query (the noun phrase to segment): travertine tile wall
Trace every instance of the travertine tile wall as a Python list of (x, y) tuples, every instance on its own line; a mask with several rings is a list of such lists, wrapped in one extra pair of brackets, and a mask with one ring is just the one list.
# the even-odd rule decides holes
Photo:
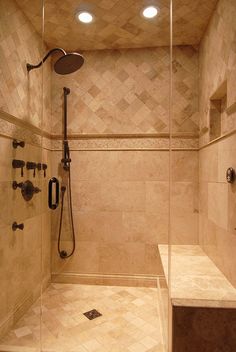
[(201, 42), (199, 54), (200, 81), (199, 84), (200, 88), (199, 93), (200, 126), (200, 144), (204, 145), (209, 142), (209, 123), (210, 101), (211, 96), (214, 94), (224, 81), (227, 81), (227, 107), (231, 109), (222, 123), (222, 135), (236, 128), (236, 121), (233, 106), (236, 100), (235, 86), (236, 72), (236, 41), (235, 43), (236, 27), (235, 19), (236, 11), (236, 5), (234, 0), (220, 0), (208, 26), (207, 30)]
[[(44, 162), (49, 164), (48, 172), (50, 172), (50, 160), (48, 151), (41, 148), (41, 137), (33, 134), (35, 127), (49, 131), (50, 123), (49, 113), (50, 99), (50, 64), (45, 65), (44, 88), (45, 99), (43, 104), (42, 86), (43, 78), (41, 69), (27, 74), (26, 65), (28, 61), (34, 63), (38, 61), (42, 54), (42, 40), (30, 23), (18, 7), (14, 0), (1, 0), (0, 5), (0, 133), (0, 147), (1, 151), (0, 162), (0, 205), (1, 209), (0, 220), (0, 280), (1, 284), (0, 303), (0, 337), (25, 312), (35, 299), (39, 297), (42, 283), (44, 287), (49, 283), (51, 275), (50, 259), (51, 251), (50, 228), (50, 214), (47, 208), (47, 178), (43, 179), (43, 172), (37, 172), (33, 179), (33, 172), (24, 170), (24, 177), (21, 177), (19, 169), (13, 171), (12, 164), (13, 159), (21, 159), (25, 161)], [(21, 182), (30, 179), (34, 185), (42, 189), (42, 193), (35, 195), (33, 199), (26, 203), (22, 197), (19, 189), (13, 191), (12, 186), (13, 181)], [(18, 138), (26, 141), (26, 147), (14, 149), (12, 145), (12, 138)], [(18, 223), (24, 222), (24, 230), (12, 232), (12, 224), (15, 220)], [(34, 5), (41, 7), (41, 0)], [(30, 144), (29, 140), (36, 143)], [(33, 130), (29, 129), (31, 124)]]
[[(236, 70), (236, 48), (235, 44), (236, 28), (235, 18), (236, 14), (236, 3), (232, 0), (220, 0), (203, 39), (200, 48), (200, 106), (201, 118), (200, 120), (201, 132), (200, 142), (202, 147), (199, 154), (200, 210), (200, 227), (199, 232), (200, 240), (200, 244), (205, 251), (232, 283), (236, 286), (236, 263), (235, 259), (236, 241), (236, 191), (235, 184), (228, 184), (226, 181), (226, 171), (228, 167), (236, 168), (235, 154), (236, 150), (236, 136), (235, 132), (236, 122), (235, 104), (236, 104), (235, 86)], [(222, 119), (221, 128), (223, 134), (232, 133), (221, 140), (207, 146), (209, 139), (209, 100), (212, 95), (225, 80), (227, 80), (227, 106), (229, 109), (226, 118)]]
[[(42, 73), (42, 69), (34, 70), (28, 74), (26, 68), (26, 62), (34, 64), (38, 63), (46, 49), (39, 34), (36, 31), (30, 22), (19, 7), (15, 0), (1, 0), (0, 5), (0, 110), (5, 112), (46, 131), (50, 130), (51, 101), (50, 90), (50, 60), (46, 62)], [(38, 8), (38, 12), (42, 14), (41, 1), (36, 1), (33, 5)], [(44, 119), (42, 119), (42, 83), (44, 92)]]
[[(154, 142), (154, 151), (145, 151), (144, 138), (126, 144), (130, 150), (118, 150), (125, 148), (124, 140), (113, 145), (117, 150), (108, 150), (112, 144), (110, 140), (101, 139), (100, 143), (91, 140), (89, 149), (103, 149), (99, 151), (80, 150), (73, 136), (90, 133), (98, 135), (111, 134), (117, 139), (117, 134), (135, 134), (145, 137), (149, 133), (169, 133), (169, 92), (170, 86), (169, 73), (169, 48), (150, 49), (84, 52), (85, 64), (80, 71), (66, 78), (52, 73), (52, 132), (61, 135), (62, 123), (62, 99), (63, 85), (71, 88), (71, 93), (68, 97), (68, 117), (70, 140), (72, 148), (72, 186), (77, 248), (74, 256), (66, 261), (60, 259), (57, 253), (57, 244), (59, 211), (53, 213), (52, 233), (53, 239), (52, 269), (53, 273), (149, 275), (163, 275), (156, 244), (168, 242), (169, 166), (168, 138), (163, 151)], [(198, 208), (197, 203), (198, 153), (187, 138), (180, 147), (188, 150), (176, 150), (173, 155), (174, 159), (173, 170), (174, 175), (173, 216), (174, 235), (172, 239), (173, 243), (190, 244), (198, 243)], [(198, 68), (198, 52), (191, 46), (174, 47), (174, 117), (172, 125), (174, 133), (196, 135), (198, 131), (198, 90), (197, 86)], [(53, 174), (58, 175), (58, 164), (61, 158), (61, 152), (53, 152)], [(67, 221), (63, 231), (64, 246), (70, 248), (71, 244)]]
[[(62, 124), (62, 87), (67, 86), (72, 89), (69, 97), (68, 116), (68, 133), (73, 134), (87, 133), (102, 134), (138, 134), (169, 132), (170, 59), (168, 46), (149, 49), (113, 50), (84, 52), (85, 63), (81, 70), (69, 76), (60, 76), (53, 72), (52, 79), (52, 130), (54, 134), (61, 134)], [(174, 97), (173, 110), (174, 114), (173, 125), (173, 132), (181, 132), (198, 133), (198, 90), (197, 86), (198, 72), (198, 55), (196, 50), (191, 46), (174, 47), (173, 78), (173, 93)]]
[[(57, 245), (59, 210), (53, 213), (52, 231), (53, 241), (53, 256), (52, 271), (58, 273), (62, 272), (66, 273), (70, 272), (90, 274), (124, 274), (133, 275), (138, 274), (149, 275), (162, 274), (160, 260), (156, 243), (167, 243), (168, 229), (168, 175), (169, 151), (103, 151), (75, 151), (71, 152), (72, 164), (72, 177), (73, 201), (76, 237), (76, 251), (73, 257), (66, 261), (60, 259), (57, 253)], [(70, 230), (66, 221), (63, 231), (62, 243), (66, 248), (71, 246), (70, 239)], [(52, 152), (53, 167), (52, 172), (56, 173), (58, 169), (58, 163), (61, 157), (61, 152)]]
[[(51, 273), (50, 258), (50, 250), (51, 246), (50, 235), (50, 213), (47, 208), (47, 179), (42, 177), (43, 173), (37, 173), (34, 179), (33, 172), (24, 170), (24, 177), (20, 177), (20, 169), (12, 169), (12, 159), (21, 159), (27, 161), (41, 162), (42, 158), (49, 166), (50, 173), (50, 162), (48, 153), (45, 149), (42, 156), (42, 148), (26, 144), (24, 149), (13, 149), (11, 138), (0, 137), (0, 144), (2, 152), (1, 156), (0, 179), (0, 204), (1, 208), (0, 221), (0, 248), (1, 258), (0, 273), (1, 287), (0, 336), (6, 331), (40, 294), (41, 290), (41, 280), (44, 287), (50, 282)], [(12, 185), (12, 181), (22, 182), (28, 179), (32, 181), (34, 185), (41, 189), (42, 193), (36, 194), (31, 201), (27, 202), (24, 200), (19, 189), (13, 190)], [(24, 230), (13, 232), (11, 227), (14, 220), (18, 223), (24, 223)]]
[[(76, 251), (73, 257), (66, 261), (59, 258), (57, 251), (57, 242), (59, 223), (59, 210), (53, 212), (52, 231), (53, 240), (52, 269), (53, 273), (66, 274), (70, 273), (87, 274), (163, 275), (157, 248), (157, 244), (168, 243), (169, 207), (169, 152), (164, 150), (148, 151), (143, 150), (115, 151), (110, 150), (90, 151), (74, 150), (71, 154), (72, 162), (72, 193), (74, 212), (76, 239)], [(173, 225), (175, 230), (171, 242), (181, 244), (193, 244), (198, 243), (198, 198), (196, 185), (198, 176), (198, 151), (174, 151), (174, 184), (175, 190), (173, 196)], [(62, 248), (71, 249), (71, 232), (68, 222), (66, 209), (62, 234)], [(52, 155), (52, 173), (63, 177), (59, 163), (62, 153), (54, 151)]]
[(172, 153), (171, 186), (171, 212), (170, 216), (171, 230), (169, 241), (170, 244), (189, 245), (199, 243), (198, 236), (199, 208), (198, 203), (199, 199), (198, 192), (198, 170), (199, 164), (198, 151), (184, 150), (186, 151), (177, 151), (173, 150)]

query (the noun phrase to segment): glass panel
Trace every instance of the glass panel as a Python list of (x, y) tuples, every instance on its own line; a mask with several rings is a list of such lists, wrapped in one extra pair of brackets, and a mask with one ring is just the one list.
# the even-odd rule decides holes
[(0, 170), (0, 251), (1, 255), (0, 272), (1, 289), (0, 298), (0, 351), (40, 351), (40, 305), (41, 283), (41, 224), (42, 218), (41, 197), (42, 193), (33, 193), (34, 187), (42, 188), (42, 172), (33, 169), (36, 164), (41, 163), (42, 88), (42, 70), (27, 72), (26, 63), (37, 63), (42, 55), (42, 4), (40, 0), (34, 1), (31, 9), (28, 1), (0, 0), (0, 7), (0, 136), (1, 155)]
[[(164, 260), (168, 260), (167, 250), (169, 219), (169, 102), (170, 86), (170, 9), (169, 0), (160, 2), (157, 17), (147, 21), (142, 15), (143, 1), (92, 1), (87, 8), (79, 1), (75, 6), (73, 1), (67, 1), (59, 10), (56, 1), (45, 0), (45, 14), (44, 41), (50, 50), (59, 46), (68, 51), (83, 53), (85, 61), (80, 70), (68, 75), (60, 75), (61, 69), (58, 65), (63, 62), (63, 70), (67, 68), (67, 58), (59, 59), (64, 54), (60, 51), (53, 52), (50, 58), (52, 62), (52, 72), (45, 75), (45, 79), (51, 77), (51, 132), (52, 136), (51, 167), (48, 176), (58, 178), (60, 186), (60, 205), (51, 211), (52, 229), (52, 282), (44, 292), (42, 298), (42, 350), (67, 352), (89, 350), (104, 351), (110, 349), (115, 351), (136, 350), (162, 350), (167, 346), (168, 296), (167, 287), (158, 245), (165, 245)], [(74, 14), (84, 10), (91, 12), (95, 21), (87, 25), (77, 21)], [(102, 315), (91, 321), (83, 314), (95, 309)], [(67, 104), (67, 137), (64, 124)]]
[[(236, 2), (220, 0), (218, 1), (209, 1), (203, 5), (200, 1), (189, 1), (187, 7), (180, 8), (178, 1), (173, 1), (173, 49), (172, 72), (172, 109), (171, 188), (171, 275), (170, 279), (173, 320), (173, 351), (186, 351), (191, 344), (191, 351), (212, 350), (224, 350), (233, 351), (235, 347), (235, 337), (232, 331), (233, 321), (236, 317), (236, 291), (235, 250), (236, 246), (235, 235), (235, 224), (236, 220), (234, 171), (236, 166), (235, 159), (236, 140), (235, 129), (235, 105), (235, 66)], [(181, 22), (179, 17), (182, 12)]]

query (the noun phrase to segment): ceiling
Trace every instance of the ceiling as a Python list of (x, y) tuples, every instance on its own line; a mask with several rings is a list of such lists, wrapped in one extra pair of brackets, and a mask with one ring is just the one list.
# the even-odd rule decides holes
[[(66, 50), (88, 50), (105, 49), (138, 48), (147, 47), (166, 46), (170, 44), (170, 0), (90, 0), (86, 2), (79, 0), (45, 0), (45, 16), (44, 39), (49, 48), (57, 46), (62, 47)], [(217, 2), (217, 0), (173, 0), (173, 45), (195, 45), (199, 44)], [(40, 12), (34, 1), (30, 0), (16, 0), (22, 9), (38, 31), (39, 33), (42, 29)], [(83, 24), (76, 21), (74, 16), (76, 9), (85, 9), (93, 13), (95, 17), (95, 21), (90, 24)], [(159, 15), (155, 18), (151, 20), (146, 20), (140, 15), (140, 11), (147, 5), (155, 5), (159, 7), (160, 11)]]

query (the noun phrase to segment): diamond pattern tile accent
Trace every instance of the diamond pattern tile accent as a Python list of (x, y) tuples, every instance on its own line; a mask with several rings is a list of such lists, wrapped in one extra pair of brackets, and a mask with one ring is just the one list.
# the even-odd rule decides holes
[[(51, 284), (42, 297), (42, 332), (43, 352), (87, 352), (91, 351), (102, 352), (130, 352), (134, 351), (149, 352), (163, 352), (162, 336), (161, 332), (157, 299), (158, 297), (156, 289), (152, 288), (147, 288), (104, 286), (98, 286), (63, 284)], [(17, 349), (15, 347), (35, 348), (39, 346), (40, 332), (39, 322), (40, 306), (40, 299), (30, 309), (16, 324), (14, 328), (10, 331), (0, 343), (0, 350), (2, 345)], [(104, 314), (96, 319), (89, 321), (82, 313), (91, 306), (95, 306)]]
[[(44, 130), (50, 130), (50, 114), (51, 110), (50, 105), (50, 60), (44, 66), (44, 75), (42, 75), (42, 70), (40, 69), (31, 72), (29, 77), (26, 68), (26, 62), (34, 63), (39, 61), (44, 51), (42, 40), (29, 20), (19, 8), (15, 0), (1, 0), (0, 3), (0, 110), (8, 113), (37, 127), (43, 127)], [(41, 1), (34, 2), (35, 11), (41, 10)], [(42, 98), (44, 94), (44, 120), (42, 124)], [(44, 79), (44, 92), (42, 95), (42, 87)], [(42, 24), (38, 27), (38, 31), (42, 29)]]
[[(57, 2), (53, 0), (45, 0), (45, 40), (49, 47), (59, 46), (69, 50), (73, 50), (77, 49), (84, 50), (107, 49), (151, 47), (162, 46), (168, 46), (170, 42), (170, 0), (154, 1), (160, 9), (159, 15), (155, 18), (147, 21), (139, 14), (146, 4), (143, 0), (90, 0), (86, 7), (84, 0), (65, 0), (61, 2), (59, 8)], [(199, 44), (213, 10), (218, 0), (210, 0), (206, 1), (198, 0), (175, 0), (173, 3), (173, 13), (174, 45)], [(17, 0), (18, 3), (30, 19), (37, 29), (40, 25), (38, 12), (31, 0)], [(95, 17), (95, 21), (88, 26), (76, 21), (74, 15), (76, 10), (86, 9), (91, 11)]]
[[(56, 134), (61, 134), (61, 100), (63, 87), (68, 85), (71, 89), (68, 105), (68, 130), (70, 134), (83, 133), (107, 134), (125, 133), (132, 134), (169, 132), (169, 100), (170, 82), (168, 78), (170, 73), (170, 63), (169, 48), (154, 48), (152, 49), (112, 50), (85, 52), (85, 64), (81, 70), (69, 77), (64, 77), (53, 73), (52, 84), (52, 131)], [(198, 132), (198, 93), (197, 89), (198, 65), (198, 55), (196, 50), (190, 46), (174, 47), (173, 96), (174, 132)]]

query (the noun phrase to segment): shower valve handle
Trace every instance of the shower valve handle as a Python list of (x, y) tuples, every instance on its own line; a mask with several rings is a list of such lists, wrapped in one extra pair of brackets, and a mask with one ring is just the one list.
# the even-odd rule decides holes
[(19, 168), (21, 169), (21, 177), (23, 177), (23, 169), (25, 165), (25, 162), (23, 160), (19, 160), (15, 159), (12, 161), (12, 166), (14, 169)]
[(41, 171), (42, 167), (42, 164), (41, 163), (37, 163), (36, 167), (38, 171)]
[(17, 141), (15, 138), (12, 143), (13, 148), (15, 149), (19, 146), (22, 148), (26, 147), (25, 146), (25, 142), (23, 141)]
[(14, 231), (18, 230), (16, 229), (23, 230), (24, 228), (24, 224), (23, 223), (19, 224), (16, 223), (18, 222), (13, 222), (12, 226), (12, 230)]
[(34, 162), (27, 162), (26, 165), (27, 170), (33, 170), (33, 177), (35, 177), (35, 171), (37, 167), (37, 164)]
[(42, 169), (44, 172), (44, 177), (46, 177), (47, 164), (43, 163), (42, 165)]
[(16, 190), (18, 188), (22, 189), (24, 184), (23, 182), (17, 183), (17, 181), (13, 181), (12, 186), (13, 189)]

